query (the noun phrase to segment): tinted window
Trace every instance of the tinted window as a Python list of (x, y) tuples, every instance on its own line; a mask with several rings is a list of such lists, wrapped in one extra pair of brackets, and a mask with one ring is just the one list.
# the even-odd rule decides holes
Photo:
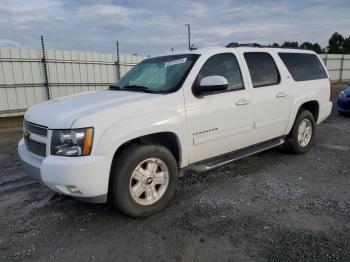
[(270, 54), (261, 52), (249, 52), (244, 54), (245, 60), (246, 60), (251, 77), (254, 88), (259, 87), (278, 84), (280, 79), (278, 70), (274, 61)]
[(243, 89), (244, 87), (240, 70), (236, 57), (232, 54), (228, 53), (221, 54), (215, 55), (209, 58), (205, 63), (201, 69), (197, 77), (196, 82), (199, 83), (204, 77), (216, 75), (222, 76), (226, 78), (228, 82), (228, 90), (236, 90)]
[(280, 57), (284, 63), (295, 81), (303, 81), (321, 79), (328, 78), (328, 77), (320, 61), (315, 54), (295, 53), (279, 53)]

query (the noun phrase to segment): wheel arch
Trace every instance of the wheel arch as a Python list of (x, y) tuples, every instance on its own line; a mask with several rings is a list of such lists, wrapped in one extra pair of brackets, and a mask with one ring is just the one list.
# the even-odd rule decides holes
[(116, 157), (118, 157), (118, 154), (124, 149), (132, 144), (156, 144), (161, 145), (168, 149), (173, 155), (176, 160), (178, 167), (181, 167), (182, 159), (182, 153), (181, 144), (179, 138), (176, 134), (172, 132), (164, 131), (165, 132), (161, 132), (153, 133), (137, 137), (129, 140), (123, 143), (115, 150), (113, 158), (113, 162)]
[(294, 104), (289, 123), (285, 133), (286, 135), (290, 133), (297, 117), (297, 116), (301, 110), (307, 110), (311, 112), (314, 118), (316, 124), (317, 122), (319, 117), (320, 105), (319, 101), (312, 99), (308, 99), (310, 100), (303, 100), (299, 101)]
[(320, 106), (318, 102), (319, 101), (314, 100), (303, 103), (301, 106), (300, 105), (298, 112), (301, 110), (307, 110), (311, 112), (314, 118), (315, 122), (316, 123), (317, 123), (319, 115), (319, 112)]

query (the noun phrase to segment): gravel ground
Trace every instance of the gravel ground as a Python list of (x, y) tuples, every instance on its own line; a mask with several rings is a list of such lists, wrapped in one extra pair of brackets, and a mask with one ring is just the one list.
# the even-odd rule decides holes
[[(102, 204), (90, 204), (54, 194), (39, 184), (33, 182), (23, 173), (16, 151), (17, 142), (21, 136), (21, 118), (0, 119), (0, 261), (206, 261), (350, 261), (350, 118), (340, 116), (334, 111), (328, 119), (318, 127), (314, 146), (311, 151), (304, 155), (289, 155), (279, 148), (274, 149), (246, 158), (212, 171), (200, 174), (191, 174), (180, 179), (176, 195), (170, 206), (162, 212), (146, 219), (131, 219)], [(334, 87), (334, 101), (340, 88)]]

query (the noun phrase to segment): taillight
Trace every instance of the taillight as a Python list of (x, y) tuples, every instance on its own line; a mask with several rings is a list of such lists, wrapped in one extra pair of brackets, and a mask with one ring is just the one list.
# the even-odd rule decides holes
[(331, 78), (329, 78), (329, 101), (331, 101), (332, 95), (332, 85)]

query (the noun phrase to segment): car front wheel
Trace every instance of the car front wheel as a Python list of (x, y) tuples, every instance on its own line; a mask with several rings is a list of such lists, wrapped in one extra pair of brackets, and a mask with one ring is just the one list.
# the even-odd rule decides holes
[(174, 194), (176, 186), (178, 174), (177, 162), (171, 152), (165, 147), (158, 145), (137, 145), (135, 144), (128, 147), (117, 156), (112, 171), (110, 189), (110, 199), (113, 205), (129, 216), (138, 217), (142, 217), (151, 215), (163, 209), (170, 201)]

